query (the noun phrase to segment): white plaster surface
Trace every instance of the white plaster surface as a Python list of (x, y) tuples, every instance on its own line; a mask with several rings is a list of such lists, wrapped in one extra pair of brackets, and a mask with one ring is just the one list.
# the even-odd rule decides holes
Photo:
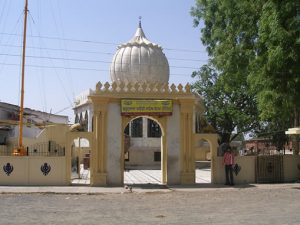
[(140, 147), (149, 147), (160, 148), (161, 146), (161, 142), (160, 138), (151, 138), (146, 137), (138, 138), (132, 137), (131, 136), (130, 141), (131, 146), (135, 148)]
[(172, 116), (168, 117), (167, 126), (167, 133), (166, 131), (167, 139), (167, 151), (168, 155), (167, 168), (167, 183), (170, 184), (179, 184), (180, 182), (180, 159), (179, 161), (180, 155), (180, 133), (181, 135), (180, 126), (180, 109), (178, 105), (174, 104), (173, 108), (173, 112)]
[[(77, 115), (79, 118), (81, 113), (84, 120), (85, 117), (85, 113), (89, 114), (88, 115), (88, 131), (91, 132), (92, 130), (92, 123), (93, 113), (94, 115), (93, 110), (93, 105), (86, 100), (87, 101), (83, 104), (76, 105), (74, 109), (74, 114), (78, 114)], [(76, 121), (71, 121), (74, 122)]]
[(120, 112), (120, 105), (116, 103), (111, 103), (108, 105), (107, 118), (107, 173), (107, 181), (108, 185), (119, 185), (122, 183), (121, 170), (120, 165), (121, 167), (121, 141), (122, 139), (121, 134), (123, 133), (121, 130), (121, 124), (122, 124)]
[(161, 150), (160, 146), (157, 148), (145, 147), (133, 148), (129, 148), (129, 161), (126, 161), (124, 165), (137, 166), (152, 168), (159, 168), (162, 166), (161, 165), (160, 161), (154, 161), (154, 152), (161, 152)]

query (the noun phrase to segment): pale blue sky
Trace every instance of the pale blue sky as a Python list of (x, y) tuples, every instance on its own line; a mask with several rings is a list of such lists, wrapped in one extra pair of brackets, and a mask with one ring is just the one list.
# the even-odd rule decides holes
[[(200, 41), (200, 29), (193, 27), (193, 19), (190, 15), (190, 9), (194, 4), (195, 0), (109, 0), (105, 1), (97, 0), (29, 0), (28, 35), (25, 82), (25, 107), (55, 113), (62, 110), (61, 114), (70, 116), (72, 121), (72, 108), (74, 97), (89, 88), (94, 88), (97, 81), (103, 82), (110, 81), (109, 72), (109, 65), (118, 44), (126, 42), (133, 36), (138, 25), (138, 17), (142, 15), (142, 27), (149, 40), (162, 46), (170, 64), (170, 83), (180, 84), (192, 83), (191, 73), (207, 61), (207, 55)], [(24, 0), (0, 0), (0, 100), (13, 104), (19, 104), (21, 64), (21, 50), (22, 38)]]

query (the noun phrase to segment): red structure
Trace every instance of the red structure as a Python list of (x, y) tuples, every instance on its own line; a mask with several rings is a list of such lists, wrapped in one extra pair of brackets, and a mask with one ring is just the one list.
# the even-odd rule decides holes
[(258, 154), (267, 155), (271, 155), (280, 153), (279, 152), (286, 153), (293, 152), (291, 151), (292, 147), (292, 142), (290, 142), (287, 144), (285, 144), (284, 149), (280, 149), (280, 151), (275, 148), (277, 147), (273, 145), (271, 140), (266, 138), (254, 138), (256, 139), (246, 140), (245, 142), (245, 146), (246, 150), (245, 154), (248, 155)]

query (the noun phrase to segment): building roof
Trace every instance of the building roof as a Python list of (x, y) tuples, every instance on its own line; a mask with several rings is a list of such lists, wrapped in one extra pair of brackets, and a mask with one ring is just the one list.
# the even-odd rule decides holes
[[(68, 116), (54, 114), (28, 108), (24, 108), (24, 119), (28, 119), (30, 118), (33, 122), (37, 124), (44, 123), (68, 123)], [(18, 119), (20, 108), (18, 105), (16, 105), (4, 102), (0, 102), (0, 111), (5, 112), (6, 112), (6, 116), (4, 115), (1, 116), (0, 121), (3, 126), (4, 122), (6, 120), (6, 124), (13, 125), (15, 126), (14, 121), (18, 120)]]

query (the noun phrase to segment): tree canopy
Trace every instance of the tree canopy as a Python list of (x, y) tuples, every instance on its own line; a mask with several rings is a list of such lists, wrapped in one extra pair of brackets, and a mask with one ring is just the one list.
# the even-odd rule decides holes
[(282, 1), (270, 0), (197, 0), (191, 11), (194, 21), (194, 25), (200, 27), (202, 43), (206, 46), (209, 57), (209, 63), (201, 67), (199, 71), (192, 73), (199, 78), (192, 87), (204, 97), (207, 110), (207, 119), (221, 134), (223, 141), (229, 138), (224, 135), (236, 130), (242, 132), (253, 130), (266, 130), (267, 125), (271, 125), (272, 129), (282, 130), (291, 125), (290, 120), (300, 108), (300, 10), (299, 1), (291, 0)]
[[(238, 133), (249, 131), (258, 126), (257, 121), (258, 114), (255, 96), (250, 92), (250, 88), (247, 81), (247, 77), (249, 73), (250, 59), (255, 57), (255, 52), (253, 47), (255, 42), (255, 35), (257, 31), (255, 24), (257, 17), (255, 13), (258, 6), (253, 7), (246, 1), (242, 4), (243, 1), (228, 0), (218, 1), (210, 1), (198, 0), (191, 12), (196, 27), (203, 21), (204, 25), (201, 31), (203, 44), (207, 47), (207, 51), (210, 58), (208, 64), (203, 66), (199, 71), (194, 73), (193, 76), (198, 76), (199, 80), (192, 86), (204, 97), (207, 110), (207, 119), (217, 130), (221, 137), (221, 142), (227, 142), (235, 137), (231, 135), (234, 130)], [(242, 21), (241, 14), (244, 20)]]
[(299, 112), (300, 106), (300, 17), (300, 2), (292, 0), (278, 1), (264, 1), (258, 22), (259, 25), (257, 42), (255, 48), (257, 54), (252, 63), (252, 69), (249, 78), (249, 82), (253, 90), (257, 93), (258, 105), (262, 119), (270, 120), (280, 118), (291, 118), (295, 113)]

